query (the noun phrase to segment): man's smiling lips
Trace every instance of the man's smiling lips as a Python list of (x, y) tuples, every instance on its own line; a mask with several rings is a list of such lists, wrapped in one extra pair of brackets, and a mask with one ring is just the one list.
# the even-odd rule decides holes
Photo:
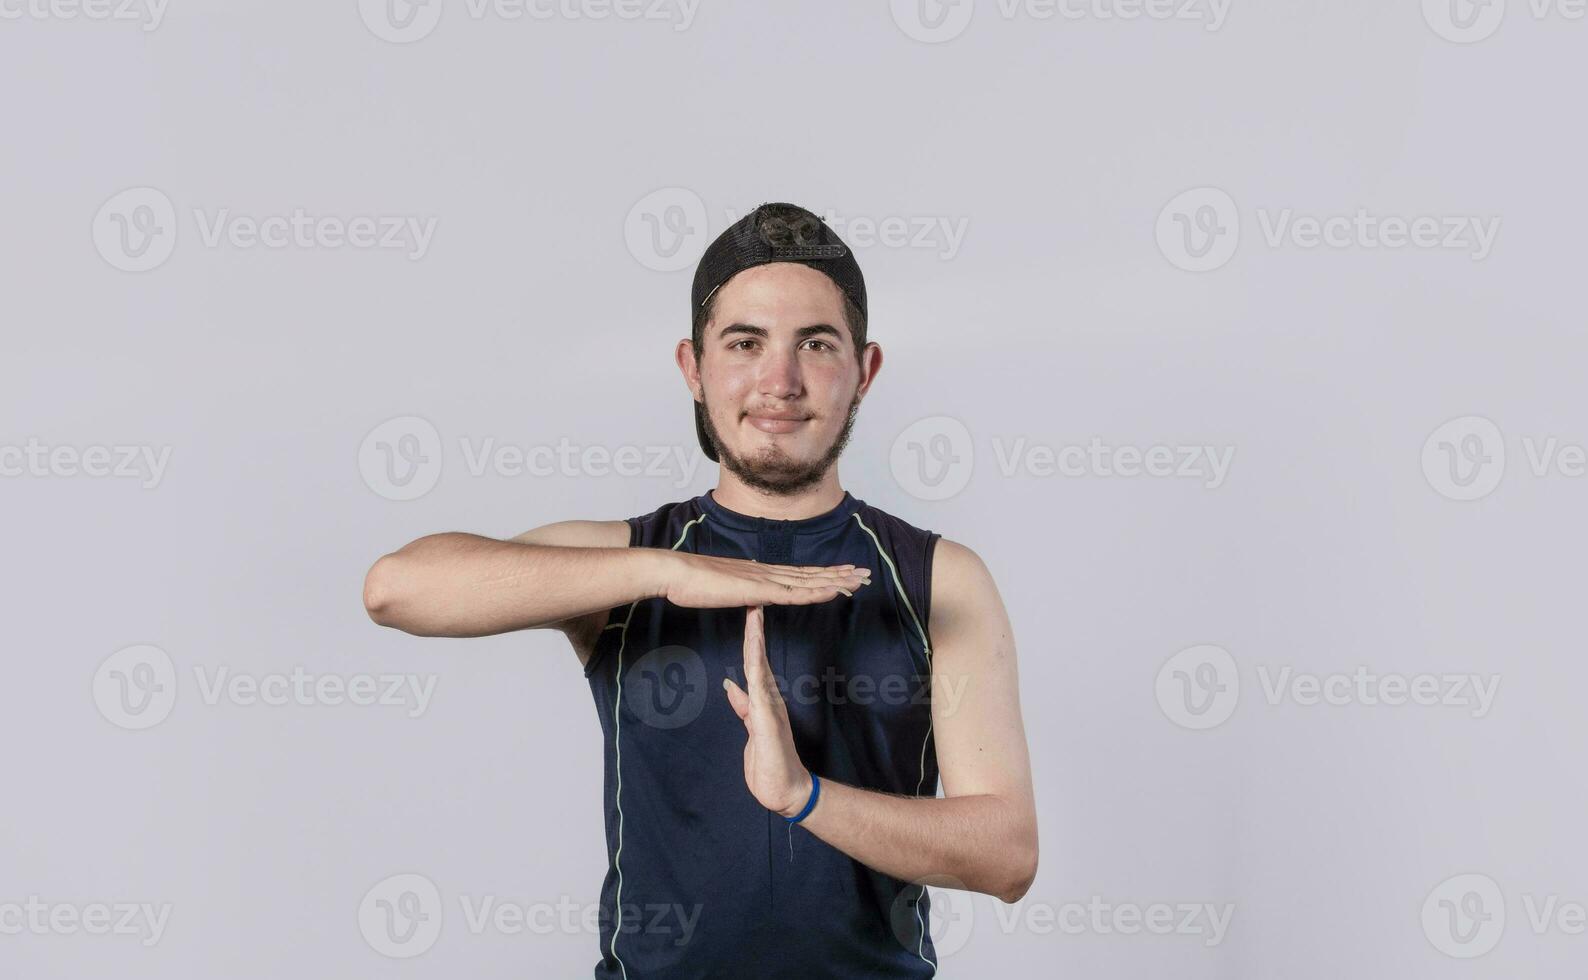
[(791, 432), (810, 419), (806, 416), (784, 413), (773, 413), (769, 414), (747, 414), (747, 420), (755, 427), (764, 432), (776, 434)]

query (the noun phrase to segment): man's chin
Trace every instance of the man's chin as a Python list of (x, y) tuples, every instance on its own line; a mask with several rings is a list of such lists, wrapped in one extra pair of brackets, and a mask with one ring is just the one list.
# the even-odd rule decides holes
[(818, 458), (793, 458), (777, 447), (762, 446), (747, 456), (741, 456), (729, 449), (718, 447), (723, 465), (748, 485), (766, 490), (788, 492), (806, 488), (819, 482), (828, 467)]

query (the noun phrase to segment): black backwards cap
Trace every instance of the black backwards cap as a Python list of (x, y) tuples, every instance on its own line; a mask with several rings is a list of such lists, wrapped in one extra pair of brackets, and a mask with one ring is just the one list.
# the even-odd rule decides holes
[[(815, 213), (788, 203), (764, 203), (721, 233), (706, 249), (696, 268), (692, 288), (691, 320), (723, 284), (743, 270), (776, 261), (798, 262), (826, 274), (865, 316), (867, 308), (866, 292), (862, 274), (850, 248)], [(698, 443), (711, 461), (720, 461), (706, 432), (702, 403), (694, 402)]]

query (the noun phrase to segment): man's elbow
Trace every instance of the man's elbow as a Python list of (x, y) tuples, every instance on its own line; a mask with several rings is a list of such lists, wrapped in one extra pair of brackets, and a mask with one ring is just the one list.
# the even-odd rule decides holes
[(394, 554), (388, 554), (377, 560), (366, 574), (363, 587), (363, 602), (365, 610), (372, 621), (381, 626), (393, 627), (397, 622), (397, 585), (398, 573), (396, 567), (398, 560)]
[(993, 894), (1008, 905), (1019, 901), (1027, 894), (1035, 879), (1039, 861), (1038, 835), (1033, 821), (1012, 837), (1018, 843), (1012, 844), (1010, 865), (1005, 876), (1006, 884)]
[(1034, 881), (1037, 869), (1037, 856), (1034, 848), (1027, 857), (1022, 857), (1010, 875), (1011, 883), (994, 896), (1004, 903), (1013, 904), (1021, 900), (1028, 892)]

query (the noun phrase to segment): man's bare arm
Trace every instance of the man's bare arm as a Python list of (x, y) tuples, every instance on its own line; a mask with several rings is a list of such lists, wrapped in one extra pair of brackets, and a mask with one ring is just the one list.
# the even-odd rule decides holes
[(427, 535), (374, 562), (364, 583), (364, 608), (376, 623), (423, 636), (475, 637), (533, 628), (560, 628), (574, 636), (584, 618), (604, 616), (609, 609), (641, 599), (662, 597), (677, 605), (696, 608), (723, 608), (753, 604), (805, 604), (827, 601), (868, 581), (869, 569), (848, 567), (787, 566), (650, 548), (629, 548), (627, 522), (568, 521), (539, 528), (506, 541), (460, 532)]
[(665, 572), (660, 563), (663, 553), (653, 549), (629, 549), (627, 522), (569, 521), (543, 526), (506, 541), (462, 532), (427, 535), (376, 561), (366, 577), (363, 596), (366, 609), (374, 622), (417, 635), (462, 637), (483, 636), (524, 629), (565, 626), (618, 605), (663, 594)]
[[(977, 554), (962, 545), (943, 539), (937, 545), (932, 578), (931, 635), (933, 639), (933, 730), (945, 798), (911, 798), (862, 789), (823, 779), (818, 804), (800, 825), (861, 863), (903, 881), (966, 887), (1013, 903), (1025, 894), (1035, 876), (1038, 859), (1038, 834), (1028, 752), (1021, 715), (1012, 629), (994, 581)], [(809, 777), (778, 811), (793, 817), (809, 798)]]

